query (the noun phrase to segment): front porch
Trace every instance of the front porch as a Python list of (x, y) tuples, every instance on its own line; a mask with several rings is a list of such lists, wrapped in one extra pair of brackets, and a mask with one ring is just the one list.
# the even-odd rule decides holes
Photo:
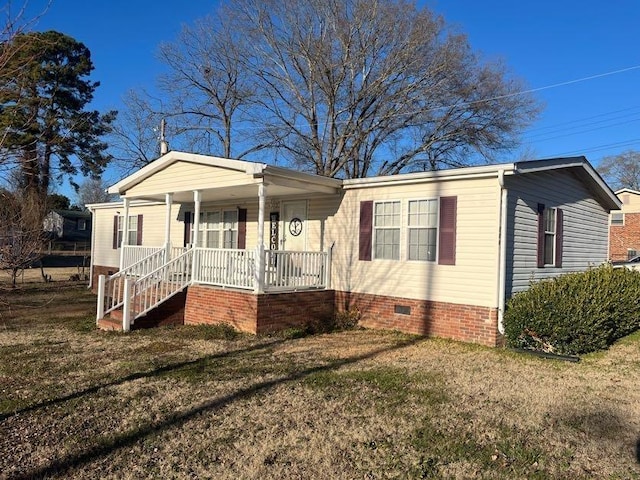
[[(240, 293), (245, 303), (262, 302), (256, 298), (251, 300), (251, 295), (301, 292), (307, 290), (324, 290), (330, 285), (331, 265), (331, 249), (324, 252), (304, 252), (271, 250), (223, 249), (194, 247), (182, 248), (123, 246), (122, 256), (124, 268), (110, 276), (102, 275), (98, 276), (98, 288), (97, 325), (106, 324), (102, 320), (108, 315), (122, 323), (122, 331), (129, 331), (136, 320), (145, 316), (168, 300), (194, 285), (212, 287)], [(238, 320), (245, 308), (236, 304), (238, 312), (233, 312), (226, 323), (236, 324), (240, 329), (256, 333), (265, 328), (256, 322), (254, 327), (244, 325)], [(192, 311), (191, 318), (185, 318), (186, 323), (201, 323), (197, 318), (197, 311)], [(257, 307), (247, 311), (254, 310), (264, 317), (264, 307), (261, 311)], [(300, 309), (292, 297), (292, 309)], [(249, 324), (254, 320), (248, 317)], [(230, 315), (221, 315), (224, 319)], [(201, 305), (200, 309), (209, 307)], [(111, 320), (110, 327), (115, 325)], [(217, 294), (222, 298), (226, 295)]]

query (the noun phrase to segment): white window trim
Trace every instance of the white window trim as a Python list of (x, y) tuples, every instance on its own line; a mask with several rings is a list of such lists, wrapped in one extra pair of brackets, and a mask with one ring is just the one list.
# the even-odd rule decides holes
[[(624, 226), (625, 222), (625, 215), (622, 211), (618, 211), (616, 212), (611, 212), (610, 217), (610, 222), (609, 220), (610, 225), (617, 226)], [(617, 223), (619, 222), (614, 223), (613, 221), (613, 217), (614, 213), (617, 214), (619, 214), (621, 217), (621, 222)]]
[[(199, 233), (198, 238), (201, 248), (214, 248), (205, 246), (205, 233), (217, 231), (218, 233), (218, 249), (234, 249), (238, 249), (239, 215), (239, 208), (212, 207), (203, 207), (200, 213), (203, 217), (208, 213), (218, 213), (219, 215), (218, 227), (207, 229), (207, 223), (200, 220), (199, 223)], [(235, 228), (231, 230), (236, 232), (234, 245), (230, 247), (224, 247), (224, 212), (234, 212), (236, 216)], [(193, 238), (193, 231), (195, 226), (192, 222), (191, 231), (191, 238)]]
[[(543, 254), (544, 266), (555, 267), (556, 265), (557, 231), (558, 233), (558, 208), (554, 207), (545, 207), (543, 214), (544, 235), (543, 240)], [(554, 211), (554, 220), (553, 224), (554, 230), (552, 231), (546, 229), (547, 225), (545, 213), (548, 211)], [(553, 235), (553, 240), (551, 243), (551, 263), (546, 263), (547, 251), (546, 247), (547, 243), (546, 240), (548, 235)]]
[[(406, 253), (405, 261), (409, 262), (426, 263), (437, 263), (439, 256), (439, 250), (440, 244), (439, 244), (440, 220), (440, 204), (439, 197), (420, 197), (418, 198), (411, 198), (406, 200), (406, 211), (403, 216), (404, 221), (403, 230), (406, 231), (405, 239)], [(410, 251), (409, 244), (410, 238), (409, 231), (413, 228), (426, 228), (424, 227), (413, 227), (409, 226), (409, 203), (418, 201), (436, 201), (436, 248), (434, 260), (409, 259)], [(425, 227), (429, 229), (433, 227)]]
[[(372, 247), (371, 257), (372, 261), (392, 262), (396, 262), (405, 260), (402, 246), (403, 244), (403, 231), (405, 226), (403, 218), (404, 202), (399, 199), (386, 199), (382, 200), (374, 200), (372, 208), (372, 230), (371, 249)], [(376, 258), (376, 228), (385, 229), (399, 229), (398, 259), (390, 258)], [(376, 205), (386, 203), (399, 203), (399, 223), (397, 226), (385, 227), (376, 227), (375, 221), (376, 219)]]

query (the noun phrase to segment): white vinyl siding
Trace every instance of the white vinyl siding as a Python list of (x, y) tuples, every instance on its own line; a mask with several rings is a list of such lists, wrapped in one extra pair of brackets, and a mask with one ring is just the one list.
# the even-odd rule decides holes
[(413, 200), (408, 202), (408, 260), (436, 261), (437, 237), (438, 213), (438, 201), (434, 199), (430, 200)]
[(213, 177), (217, 188), (247, 185), (247, 176), (245, 172), (240, 172), (223, 168), (197, 164), (183, 161), (177, 161), (127, 191), (127, 196), (140, 196), (166, 193), (169, 184), (172, 191), (176, 192), (183, 191), (204, 190), (211, 187)]
[(379, 259), (400, 260), (400, 211), (401, 205), (399, 201), (393, 201), (391, 202), (380, 202), (374, 203), (373, 224), (373, 259)]
[[(472, 305), (495, 307), (497, 296), (499, 201), (500, 195), (497, 177), (438, 182), (355, 188), (347, 189), (336, 213), (327, 218), (326, 229), (327, 246), (335, 243), (332, 258), (332, 288), (336, 290)], [(410, 261), (403, 251), (409, 245), (408, 206), (409, 201), (438, 199), (452, 196), (457, 197), (456, 224), (456, 265), (440, 265), (435, 261)], [(360, 202), (368, 200), (379, 202), (401, 201), (400, 261), (359, 261), (359, 220)]]

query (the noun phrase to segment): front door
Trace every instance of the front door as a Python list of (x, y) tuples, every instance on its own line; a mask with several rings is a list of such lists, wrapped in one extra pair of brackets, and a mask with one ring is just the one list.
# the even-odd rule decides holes
[(283, 219), (282, 217), (283, 226), (281, 240), (283, 250), (294, 251), (306, 251), (307, 223), (307, 203), (305, 199), (301, 201), (293, 201), (283, 202)]

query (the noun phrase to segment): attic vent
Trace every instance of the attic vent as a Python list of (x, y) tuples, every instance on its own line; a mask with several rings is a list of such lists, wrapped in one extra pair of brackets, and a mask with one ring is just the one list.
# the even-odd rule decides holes
[(411, 314), (411, 310), (410, 306), (402, 305), (394, 305), (394, 313), (399, 314), (405, 315), (409, 315)]

